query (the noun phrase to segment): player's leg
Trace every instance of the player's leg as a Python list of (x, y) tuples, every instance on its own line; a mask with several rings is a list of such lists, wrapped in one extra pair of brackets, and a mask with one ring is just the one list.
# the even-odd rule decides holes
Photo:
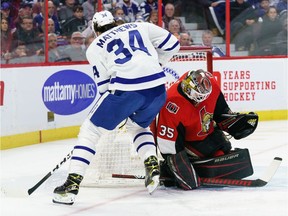
[(151, 193), (158, 187), (159, 183), (159, 176), (160, 174), (158, 162), (156, 151), (156, 146), (155, 144), (153, 135), (149, 128), (143, 128), (141, 127), (130, 119), (128, 119), (126, 123), (126, 127), (129, 132), (132, 136), (133, 138), (133, 142), (137, 153), (144, 162), (145, 170), (145, 186), (148, 190), (149, 193)]
[(144, 100), (143, 98), (137, 98), (137, 94), (132, 92), (119, 96), (108, 94), (104, 94), (97, 102), (82, 125), (79, 133), (77, 143), (74, 147), (70, 163), (69, 174), (65, 183), (54, 190), (54, 198), (52, 202), (72, 205), (79, 190), (79, 186), (82, 180), (86, 170), (89, 165), (92, 158), (95, 155), (98, 141), (102, 135), (113, 129), (121, 122), (130, 115), (142, 105)]
[(156, 151), (156, 147), (153, 134), (150, 130), (149, 126), (157, 114), (158, 114), (166, 99), (166, 94), (165, 85), (153, 88), (139, 91), (137, 91), (145, 100), (142, 106), (131, 115), (130, 116), (126, 125), (128, 129), (134, 138), (133, 140), (135, 148), (140, 157), (144, 160), (146, 174), (145, 177), (145, 184), (150, 194), (158, 187), (160, 174), (158, 161)]
[(97, 148), (98, 141), (102, 135), (110, 130), (112, 130), (125, 119), (130, 116), (142, 107), (146, 103), (146, 98), (141, 94), (133, 92), (119, 92), (115, 95), (109, 94), (105, 94), (100, 98), (92, 109), (88, 117), (82, 125), (81, 128), (76, 146), (74, 147), (73, 154), (71, 158), (69, 175), (65, 183), (54, 190), (54, 198), (52, 202), (72, 205), (79, 190), (79, 186), (82, 180), (86, 170), (93, 156), (96, 152), (95, 147)]
[(84, 174), (92, 159), (96, 152), (95, 146), (100, 137), (105, 133), (109, 131), (100, 127), (96, 127), (90, 120), (88, 117), (84, 122), (80, 128), (76, 145), (74, 147), (72, 156), (70, 161), (69, 174), (65, 183), (60, 186), (55, 188), (53, 202), (58, 203), (71, 205), (74, 203), (75, 197), (78, 193), (80, 184), (83, 179)]

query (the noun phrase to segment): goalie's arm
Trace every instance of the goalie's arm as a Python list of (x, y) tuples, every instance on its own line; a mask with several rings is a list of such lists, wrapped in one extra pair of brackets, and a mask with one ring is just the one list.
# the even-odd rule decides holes
[(222, 92), (220, 92), (220, 93), (217, 100), (214, 112), (213, 118), (216, 123), (219, 123), (223, 121), (224, 119), (222, 115), (223, 114), (232, 114), (232, 112), (226, 101)]
[(213, 118), (219, 128), (224, 131), (228, 133), (236, 139), (241, 139), (246, 137), (253, 133), (257, 127), (258, 123), (258, 115), (254, 113), (251, 112), (247, 114), (233, 113), (229, 107), (226, 101), (222, 92), (220, 92), (216, 105)]

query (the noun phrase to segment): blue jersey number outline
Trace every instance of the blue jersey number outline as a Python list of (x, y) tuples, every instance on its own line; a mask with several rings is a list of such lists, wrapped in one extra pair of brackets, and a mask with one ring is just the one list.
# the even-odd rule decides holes
[[(125, 46), (122, 40), (119, 38), (120, 39), (115, 39), (108, 43), (107, 46), (107, 50), (110, 54), (113, 50), (116, 56), (121, 55), (119, 54), (124, 54), (124, 58), (117, 58), (114, 62), (117, 64), (123, 64), (130, 60), (131, 60), (132, 56), (133, 56), (131, 52), (126, 48), (123, 46)], [(148, 50), (145, 46), (142, 38), (141, 35), (138, 30), (132, 30), (128, 32), (129, 34), (129, 45), (132, 50), (134, 52), (138, 50), (145, 52), (147, 55), (151, 56), (151, 55)], [(138, 43), (138, 47), (135, 46), (136, 41)], [(115, 52), (114, 49), (114, 47), (117, 46)]]

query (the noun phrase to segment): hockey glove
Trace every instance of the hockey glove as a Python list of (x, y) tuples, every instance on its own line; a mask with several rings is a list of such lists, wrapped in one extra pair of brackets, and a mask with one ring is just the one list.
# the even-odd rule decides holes
[(234, 137), (234, 138), (238, 140), (246, 137), (253, 133), (257, 127), (258, 123), (258, 115), (255, 113), (251, 112), (248, 114), (241, 114), (237, 113), (229, 114), (222, 114), (222, 117), (224, 120), (217, 124), (220, 129), (227, 132)]

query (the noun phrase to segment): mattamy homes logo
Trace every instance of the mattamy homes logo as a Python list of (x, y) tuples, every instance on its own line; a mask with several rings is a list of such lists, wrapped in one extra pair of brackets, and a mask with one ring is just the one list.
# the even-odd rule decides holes
[(75, 70), (62, 70), (51, 75), (46, 81), (43, 86), (42, 91), (42, 99), (46, 107), (51, 111), (57, 114), (62, 115), (69, 115), (77, 113), (87, 108), (94, 100), (97, 94), (97, 88), (95, 83), (93, 79), (89, 76), (82, 72)]

